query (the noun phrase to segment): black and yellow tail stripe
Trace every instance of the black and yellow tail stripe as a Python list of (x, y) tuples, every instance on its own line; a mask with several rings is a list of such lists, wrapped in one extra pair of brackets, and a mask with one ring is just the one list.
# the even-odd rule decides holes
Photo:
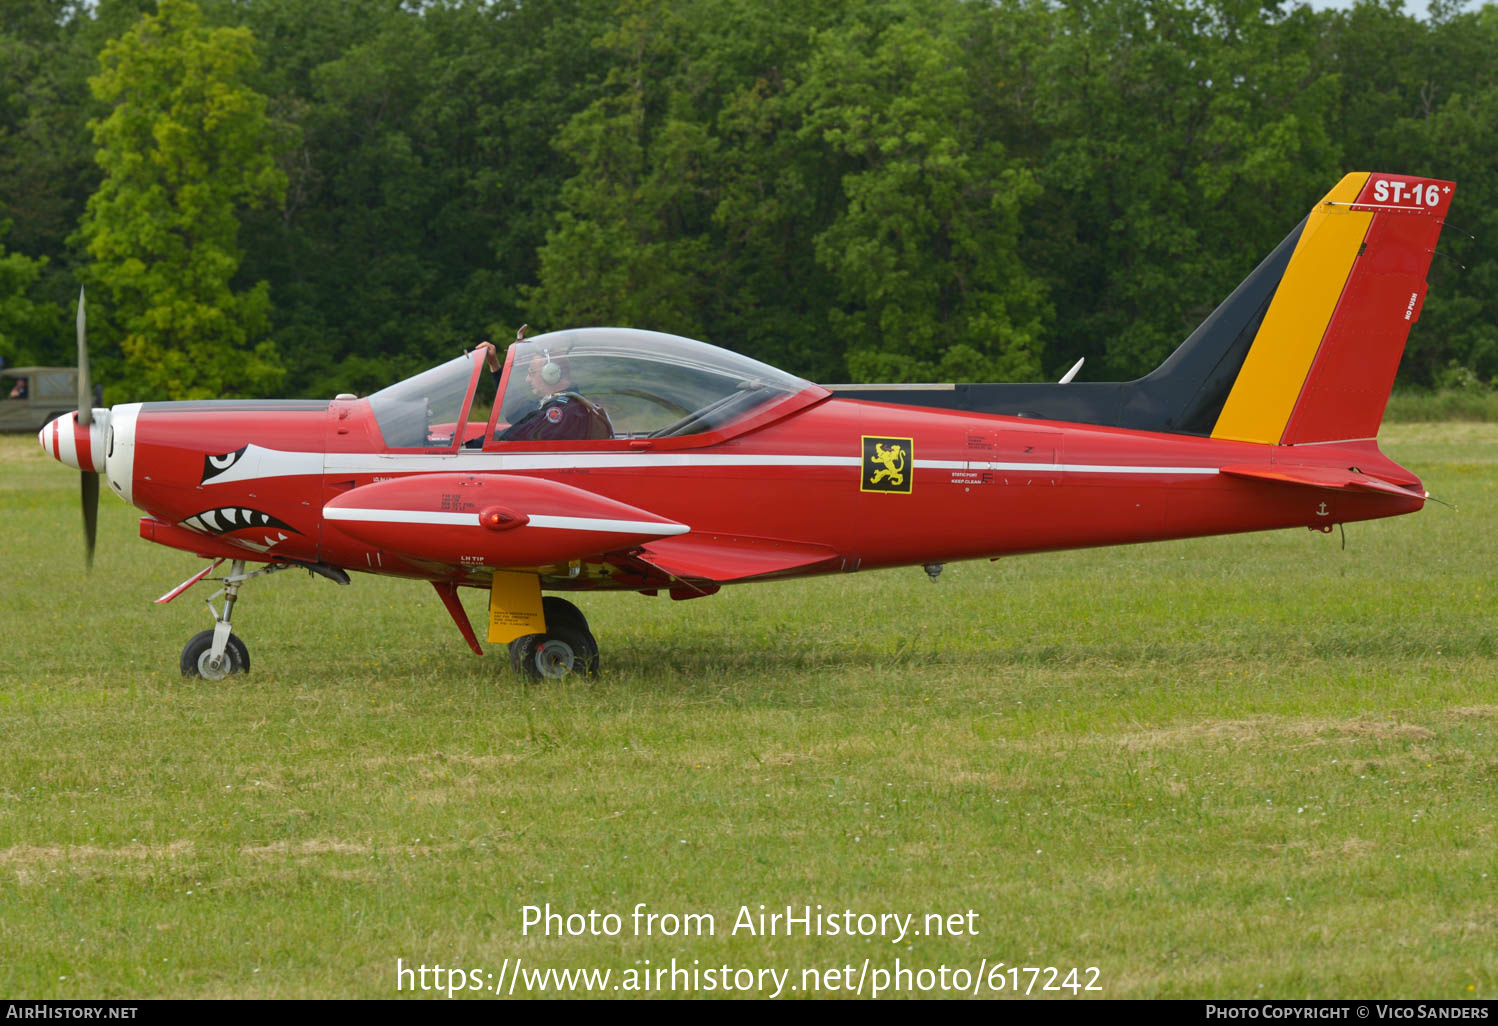
[(1311, 213), (1246, 358), (1213, 429), (1212, 438), (1279, 444), (1346, 282), (1356, 260), (1374, 214), (1349, 208), (1354, 203), (1370, 176), (1367, 172), (1346, 175)]

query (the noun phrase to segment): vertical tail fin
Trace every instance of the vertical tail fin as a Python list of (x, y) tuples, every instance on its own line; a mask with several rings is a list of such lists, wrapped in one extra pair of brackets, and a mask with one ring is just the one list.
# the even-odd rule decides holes
[(1418, 318), (1426, 289), (1425, 276), (1455, 188), (1451, 182), (1386, 174), (1355, 173), (1341, 180), (1159, 367), (1135, 381), (916, 386), (880, 385), (833, 386), (842, 397), (1272, 444), (1293, 444), (1375, 438), (1412, 323)]
[(1348, 175), (1320, 201), (1307, 220), (1211, 433), (1212, 437), (1275, 444), (1294, 444), (1375, 437), (1411, 326), (1418, 318), (1426, 289), (1425, 277), (1455, 186), (1450, 182), (1397, 175), (1360, 173)]

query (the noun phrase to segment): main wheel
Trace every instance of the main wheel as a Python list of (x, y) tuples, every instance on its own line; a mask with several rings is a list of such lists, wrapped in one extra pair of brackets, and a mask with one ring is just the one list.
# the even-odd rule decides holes
[(596, 641), (588, 630), (559, 618), (554, 620), (548, 617), (548, 633), (523, 636), (509, 644), (511, 664), (516, 673), (532, 681), (557, 680), (570, 676), (593, 677), (598, 673), (599, 653)]
[(247, 673), (250, 668), (250, 660), (246, 646), (236, 635), (230, 634), (222, 657), (218, 665), (214, 665), (210, 657), (213, 641), (214, 631), (210, 629), (201, 632), (192, 637), (183, 649), (180, 660), (180, 668), (183, 676), (204, 678), (210, 680), (221, 680), (232, 674)]
[(550, 595), (542, 597), (543, 609), (548, 628), (553, 628), (560, 624), (567, 624), (591, 635), (587, 619), (578, 607), (566, 599)]

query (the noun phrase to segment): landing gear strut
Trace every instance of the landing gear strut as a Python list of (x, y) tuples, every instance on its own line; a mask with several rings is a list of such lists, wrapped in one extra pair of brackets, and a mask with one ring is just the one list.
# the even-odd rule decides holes
[[(219, 681), (233, 674), (248, 673), (250, 666), (248, 650), (243, 641), (231, 632), (231, 616), (241, 585), (250, 578), (290, 568), (287, 564), (273, 564), (246, 574), (243, 560), (233, 560), (229, 574), (221, 579), (225, 586), (205, 601), (215, 621), (214, 627), (194, 635), (183, 649), (180, 660), (180, 669), (183, 676)], [(222, 611), (216, 610), (212, 602), (222, 594), (224, 598)]]
[(559, 597), (547, 596), (542, 599), (548, 632), (524, 636), (509, 643), (510, 663), (517, 674), (534, 681), (555, 680), (570, 676), (593, 677), (597, 675), (599, 663), (599, 648), (584, 616), (575, 605)]

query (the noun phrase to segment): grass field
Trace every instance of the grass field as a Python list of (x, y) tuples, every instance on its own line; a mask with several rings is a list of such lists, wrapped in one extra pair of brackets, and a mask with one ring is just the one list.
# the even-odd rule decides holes
[(1388, 419), (1403, 422), (1449, 422), (1453, 421), (1498, 422), (1498, 391), (1481, 387), (1469, 389), (1450, 389), (1431, 392), (1411, 391), (1396, 391), (1391, 397), (1385, 414)]
[[(5, 565), (0, 614), (7, 663), (0, 684), (0, 996), (396, 997), (396, 961), (498, 973), (508, 957), (537, 968), (707, 966), (802, 969), (980, 966), (1096, 967), (1103, 997), (1498, 997), (1498, 638), (1494, 631), (1498, 424), (1386, 426), (1382, 444), (1457, 511), (1433, 504), (1415, 516), (1349, 527), (1346, 538), (1296, 531), (949, 566), (935, 586), (918, 569), (738, 588), (692, 603), (609, 594), (582, 602), (603, 648), (604, 674), (595, 684), (525, 685), (508, 675), (501, 652), (471, 656), (428, 586), (359, 576), (346, 590), (296, 572), (250, 583), (235, 614), (254, 672), (221, 685), (180, 679), (175, 663), (186, 638), (210, 625), (197, 588), (163, 608), (150, 602), (201, 564), (136, 538), (135, 511), (104, 495), (97, 565), (83, 574), (76, 475), (47, 460), (29, 436), (0, 439), (0, 507)], [(888, 938), (729, 935), (740, 905), (881, 913), (975, 913), (976, 935)], [(523, 935), (523, 905), (624, 915), (620, 937)], [(713, 937), (634, 937), (628, 914), (640, 903), (655, 913), (714, 913)]]

